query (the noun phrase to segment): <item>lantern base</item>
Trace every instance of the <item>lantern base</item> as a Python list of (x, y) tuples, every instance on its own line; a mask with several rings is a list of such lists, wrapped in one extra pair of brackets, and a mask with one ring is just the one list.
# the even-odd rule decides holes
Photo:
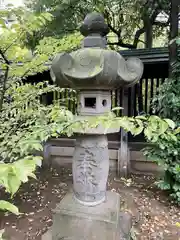
[(106, 201), (98, 205), (91, 207), (82, 205), (74, 199), (73, 193), (67, 194), (56, 208), (54, 212), (52, 229), (43, 236), (41, 240), (61, 240), (59, 239), (68, 240), (130, 240), (130, 231), (132, 226), (131, 221), (131, 217), (129, 214), (120, 212), (120, 197), (118, 193), (112, 192), (107, 192), (107, 196)]
[(104, 197), (98, 201), (92, 202), (86, 202), (82, 201), (77, 198), (75, 197), (77, 196), (74, 196), (75, 200), (79, 202), (81, 205), (88, 206), (95, 206), (100, 204), (105, 201), (105, 197)]

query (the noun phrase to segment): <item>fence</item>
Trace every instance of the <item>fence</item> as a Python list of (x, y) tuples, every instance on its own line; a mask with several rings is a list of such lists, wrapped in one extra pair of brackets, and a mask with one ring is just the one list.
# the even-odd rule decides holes
[[(151, 103), (153, 98), (157, 93), (158, 95), (158, 89), (161, 84), (165, 81), (165, 78), (142, 78), (139, 83), (132, 87), (127, 90), (128, 92), (128, 116), (136, 116), (143, 113), (150, 114), (154, 113), (153, 112), (152, 106)], [(63, 92), (59, 93), (54, 92), (51, 97), (53, 101), (56, 100), (61, 99), (61, 104), (65, 106), (72, 112), (76, 115), (77, 106), (78, 92), (66, 89)], [(111, 92), (112, 100), (112, 108), (119, 106), (122, 106), (122, 99), (123, 95), (122, 93), (122, 89), (118, 89), (116, 90)], [(116, 113), (118, 117), (119, 116), (121, 115), (121, 111), (117, 111)]]

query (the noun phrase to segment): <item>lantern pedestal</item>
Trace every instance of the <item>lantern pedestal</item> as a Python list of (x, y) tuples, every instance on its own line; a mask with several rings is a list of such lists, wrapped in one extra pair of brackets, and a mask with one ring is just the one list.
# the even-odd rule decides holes
[(77, 137), (76, 141), (74, 154), (73, 159), (73, 190), (75, 198), (82, 204), (88, 206), (94, 206), (99, 204), (106, 200), (106, 188), (109, 171), (109, 161), (108, 144), (107, 135), (82, 135)]
[(106, 201), (105, 201), (98, 205), (91, 207), (80, 204), (74, 197), (74, 193), (68, 193), (58, 205), (54, 211), (53, 222), (52, 230), (51, 230), (42, 237), (42, 240), (130, 240), (131, 218), (129, 214), (120, 212), (120, 197), (118, 193), (108, 191), (106, 194)]

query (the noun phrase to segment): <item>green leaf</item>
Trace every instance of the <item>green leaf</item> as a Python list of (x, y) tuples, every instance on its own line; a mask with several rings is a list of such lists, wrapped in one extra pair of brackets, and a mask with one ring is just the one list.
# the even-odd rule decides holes
[(37, 141), (37, 142), (32, 144), (32, 148), (35, 150), (39, 151), (43, 151), (43, 147), (41, 143)]
[(173, 188), (175, 192), (179, 192), (178, 191), (180, 192), (180, 184), (177, 183), (173, 185)]
[(146, 122), (147, 119), (148, 118), (142, 115), (138, 115), (140, 116), (136, 116), (135, 119), (145, 120)]
[(176, 142), (177, 142), (178, 139), (177, 139), (176, 135), (169, 133), (168, 135), (171, 139), (172, 140)]
[(37, 178), (35, 174), (34, 173), (30, 173), (29, 176), (30, 177), (36, 180), (37, 180)]
[(14, 163), (15, 169), (16, 167), (16, 172), (20, 180), (24, 183), (28, 181), (28, 177), (32, 175), (31, 174), (35, 171), (36, 167), (36, 162), (27, 158), (26, 160), (26, 158), (21, 160), (20, 160)]
[(5, 188), (7, 192), (10, 192), (8, 178), (9, 173), (11, 170), (11, 168), (10, 164), (0, 164), (0, 182)]
[(17, 192), (21, 184), (21, 179), (20, 181), (19, 176), (11, 174), (9, 174), (8, 177), (9, 193), (10, 192), (12, 196)]
[(157, 183), (158, 187), (163, 190), (169, 190), (171, 188), (170, 184), (162, 180), (158, 182)]
[(35, 156), (34, 158), (33, 156), (33, 161), (35, 161), (36, 165), (40, 167), (42, 166), (42, 163), (43, 157), (39, 156)]
[(180, 191), (179, 191), (177, 192), (176, 193), (177, 196), (180, 200)]
[(5, 20), (1, 18), (0, 19), (0, 26), (4, 28), (6, 28)]
[(176, 128), (178, 129), (175, 129), (174, 133), (175, 135), (180, 133), (180, 127)]
[(148, 128), (145, 128), (144, 133), (148, 140), (151, 140), (152, 136), (152, 131), (150, 127), (146, 127)]
[(166, 121), (160, 120), (159, 123), (159, 134), (163, 134), (165, 131), (166, 133), (166, 131), (168, 128), (168, 123)]
[(177, 126), (176, 125), (171, 119), (164, 119), (164, 121), (166, 121), (170, 128), (173, 129)]
[(176, 42), (179, 46), (180, 44), (180, 38), (178, 38), (177, 40), (176, 38)]
[(180, 228), (180, 222), (176, 222), (176, 226)]
[(6, 210), (11, 212), (15, 214), (15, 215), (19, 215), (20, 213), (17, 207), (14, 205), (6, 201), (2, 200), (0, 200), (0, 209), (4, 211), (6, 211)]

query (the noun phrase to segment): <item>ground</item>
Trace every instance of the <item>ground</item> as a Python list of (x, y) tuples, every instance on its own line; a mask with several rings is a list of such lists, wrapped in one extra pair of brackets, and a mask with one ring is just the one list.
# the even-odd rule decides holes
[[(157, 190), (153, 184), (154, 180), (152, 177), (136, 176), (132, 176), (130, 181), (120, 180), (116, 179), (114, 174), (111, 173), (109, 177), (108, 186), (109, 190), (118, 192), (121, 196), (121, 203), (122, 209), (131, 213), (133, 217), (133, 240), (149, 240), (153, 239), (160, 240), (180, 240), (180, 229), (175, 225), (179, 221), (180, 223), (180, 212), (178, 207), (162, 192)], [(72, 174), (70, 168), (62, 168), (57, 172), (54, 170), (42, 169), (37, 173), (38, 179), (37, 181), (33, 180), (29, 183), (23, 186), (15, 197), (13, 201), (19, 208), (23, 214), (17, 217), (11, 214), (0, 214), (0, 229), (5, 228), (6, 230), (7, 239), (14, 240), (40, 240), (43, 233), (45, 233), (52, 224), (52, 213), (51, 211), (60, 201), (66, 193), (72, 186)], [(1, 199), (3, 193), (0, 191)]]

